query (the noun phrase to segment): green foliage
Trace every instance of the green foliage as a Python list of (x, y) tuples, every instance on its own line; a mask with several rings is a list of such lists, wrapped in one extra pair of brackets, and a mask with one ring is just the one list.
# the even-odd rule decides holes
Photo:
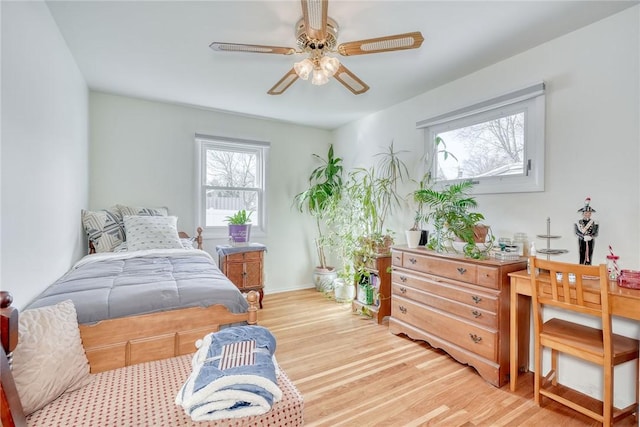
[(333, 145), (330, 145), (326, 160), (316, 154), (313, 154), (314, 158), (320, 161), (321, 165), (315, 168), (311, 173), (308, 179), (308, 188), (294, 196), (294, 202), (298, 210), (302, 213), (307, 212), (315, 218), (318, 235), (316, 242), (320, 266), (326, 268), (326, 258), (323, 247), (328, 242), (323, 229), (323, 224), (330, 215), (334, 214), (341, 197), (343, 184), (342, 179), (343, 168), (342, 163), (342, 158), (334, 156)]
[(250, 218), (253, 212), (251, 211), (247, 212), (245, 209), (237, 211), (234, 215), (228, 216), (224, 219), (230, 224), (237, 225), (242, 225), (247, 224), (251, 222)]
[(425, 171), (426, 171), (422, 178), (418, 183), (418, 189), (410, 194), (417, 205), (415, 210), (414, 219), (414, 223), (410, 230), (416, 230), (420, 229), (420, 224), (428, 220), (424, 211), (424, 203), (414, 196), (417, 193), (432, 187), (432, 169), (435, 158), (440, 154), (442, 154), (445, 161), (451, 158), (456, 161), (458, 161), (455, 155), (454, 155), (446, 149), (446, 144), (443, 138), (436, 135), (432, 149), (427, 151), (423, 159)]
[(475, 240), (475, 228), (485, 217), (479, 212), (471, 212), (470, 209), (477, 207), (477, 201), (469, 193), (473, 186), (472, 181), (464, 181), (445, 186), (441, 192), (430, 188), (423, 188), (414, 192), (414, 197), (417, 202), (422, 203), (428, 207), (429, 211), (424, 217), (432, 222), (436, 233), (430, 240), (429, 247), (442, 252), (445, 248), (444, 245), (456, 237), (466, 243), (463, 250), (466, 256), (477, 258), (482, 257), (482, 252), (477, 247)]

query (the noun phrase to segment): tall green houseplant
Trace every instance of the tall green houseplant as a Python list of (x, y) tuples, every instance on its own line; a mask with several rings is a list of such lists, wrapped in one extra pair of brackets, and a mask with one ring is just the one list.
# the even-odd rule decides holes
[(298, 210), (302, 213), (307, 213), (314, 217), (317, 229), (317, 237), (315, 242), (320, 268), (324, 269), (328, 268), (324, 247), (327, 239), (325, 234), (324, 223), (328, 215), (337, 208), (341, 195), (343, 185), (342, 176), (343, 172), (342, 159), (334, 155), (333, 145), (330, 145), (326, 159), (316, 154), (312, 156), (322, 163), (312, 171), (308, 179), (308, 188), (294, 196), (294, 201)]

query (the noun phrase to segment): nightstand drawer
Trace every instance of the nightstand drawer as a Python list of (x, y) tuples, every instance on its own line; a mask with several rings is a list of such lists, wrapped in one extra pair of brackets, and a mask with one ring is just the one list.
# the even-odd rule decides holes
[(262, 257), (263, 251), (250, 251), (252, 252), (247, 252), (230, 254), (226, 256), (227, 262), (242, 262), (259, 261)]

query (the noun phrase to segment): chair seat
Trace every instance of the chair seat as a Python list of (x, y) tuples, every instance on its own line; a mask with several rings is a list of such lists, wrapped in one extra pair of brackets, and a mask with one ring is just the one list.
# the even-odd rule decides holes
[[(556, 318), (544, 322), (540, 336), (544, 345), (554, 348), (554, 342), (563, 349), (570, 347), (587, 354), (600, 358), (604, 355), (602, 330)], [(616, 334), (612, 334), (613, 350), (613, 363), (615, 365), (638, 358), (639, 341), (631, 338)]]

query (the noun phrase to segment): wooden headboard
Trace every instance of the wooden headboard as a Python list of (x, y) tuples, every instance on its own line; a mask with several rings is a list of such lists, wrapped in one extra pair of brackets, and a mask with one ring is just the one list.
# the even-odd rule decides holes
[[(196, 248), (202, 250), (203, 248), (203, 241), (202, 234), (203, 230), (202, 227), (198, 227), (197, 230), (197, 235), (195, 238), (195, 242), (197, 243)], [(94, 254), (96, 251), (91, 240), (88, 241), (89, 247), (89, 254)], [(185, 232), (181, 231), (180, 231), (179, 230), (178, 234), (180, 238), (184, 238), (187, 239), (191, 237)]]
[(0, 340), (2, 344), (0, 351), (0, 417), (3, 427), (26, 426), (26, 421), (24, 413), (11, 372), (11, 365), (12, 353), (18, 342), (18, 310), (10, 305), (14, 301), (10, 292), (0, 291)]

